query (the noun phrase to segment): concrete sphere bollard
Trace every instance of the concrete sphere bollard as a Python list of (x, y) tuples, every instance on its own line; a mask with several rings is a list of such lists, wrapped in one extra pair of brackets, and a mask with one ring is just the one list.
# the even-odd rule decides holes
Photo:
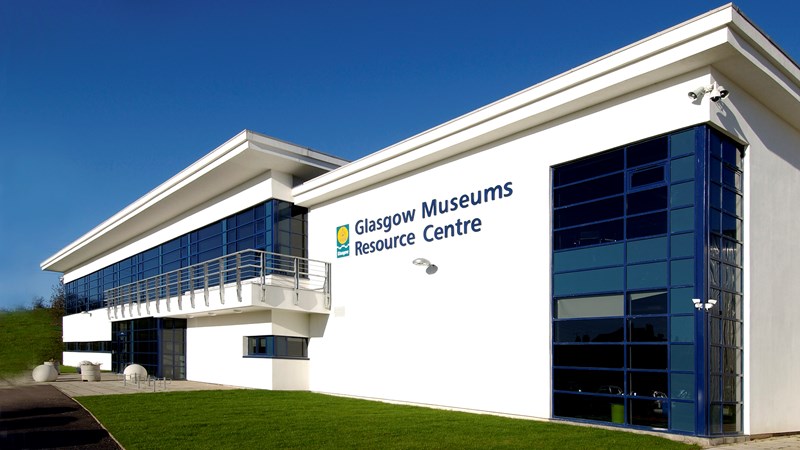
[(147, 370), (142, 366), (138, 364), (129, 364), (124, 370), (124, 375), (127, 380), (131, 381), (142, 380), (146, 380), (147, 376)]
[(58, 376), (57, 372), (53, 366), (49, 365), (42, 364), (33, 369), (32, 375), (35, 382), (51, 382), (56, 380)]

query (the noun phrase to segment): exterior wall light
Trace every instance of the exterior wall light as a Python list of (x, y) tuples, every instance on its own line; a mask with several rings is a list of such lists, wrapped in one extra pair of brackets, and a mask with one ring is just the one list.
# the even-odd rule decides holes
[(426, 273), (430, 275), (434, 274), (438, 271), (438, 267), (434, 264), (433, 264), (428, 260), (424, 258), (417, 258), (412, 261), (414, 265), (426, 267)]
[(692, 301), (696, 309), (700, 310), (704, 310), (703, 309), (707, 311), (711, 309), (717, 302), (717, 300), (713, 299), (707, 299), (709, 300), (705, 303), (702, 302), (701, 299), (695, 298), (693, 298)]
[(700, 99), (706, 94), (710, 94), (710, 98), (712, 102), (717, 102), (722, 99), (726, 98), (730, 93), (727, 89), (720, 85), (715, 82), (710, 85), (706, 86), (701, 86), (689, 92), (688, 95), (692, 101)]

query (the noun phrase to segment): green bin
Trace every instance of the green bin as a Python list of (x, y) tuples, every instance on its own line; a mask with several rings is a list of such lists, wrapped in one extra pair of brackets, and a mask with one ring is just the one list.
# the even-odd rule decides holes
[(620, 423), (620, 424), (624, 423), (624, 404), (615, 404), (611, 403), (611, 421), (614, 423)]

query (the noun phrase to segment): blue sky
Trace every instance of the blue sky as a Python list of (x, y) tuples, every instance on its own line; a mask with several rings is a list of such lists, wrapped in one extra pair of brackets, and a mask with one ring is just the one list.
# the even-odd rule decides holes
[[(722, 5), (717, 1), (685, 0), (536, 2), (532, 1), (236, 1), (72, 1), (0, 0), (0, 308), (29, 306), (34, 295), (49, 298), (60, 274), (39, 271), (39, 263), (245, 128), (349, 159), (356, 159)], [(797, 61), (800, 57), (800, 34), (797, 30), (800, 2), (744, 0), (735, 4)]]

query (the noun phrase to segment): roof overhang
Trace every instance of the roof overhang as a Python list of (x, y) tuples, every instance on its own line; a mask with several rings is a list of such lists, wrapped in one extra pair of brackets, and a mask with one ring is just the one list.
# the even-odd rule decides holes
[(245, 129), (228, 141), (151, 191), (41, 263), (42, 270), (65, 272), (120, 246), (180, 215), (266, 172), (275, 171), (293, 175), (303, 180), (307, 180), (343, 165), (346, 161), (309, 149), (268, 137)]
[(294, 188), (293, 195), (297, 204), (310, 207), (365, 188), (536, 126), (692, 71), (703, 69), (723, 74), (794, 126), (800, 129), (800, 70), (794, 62), (732, 4), (728, 4), (517, 93), (316, 178)]

